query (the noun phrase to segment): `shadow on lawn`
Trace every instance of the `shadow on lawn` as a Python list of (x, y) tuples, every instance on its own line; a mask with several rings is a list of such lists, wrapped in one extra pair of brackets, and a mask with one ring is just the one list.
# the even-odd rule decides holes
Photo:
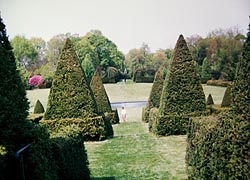
[(113, 177), (92, 177), (91, 180), (115, 180), (115, 177), (111, 176)]

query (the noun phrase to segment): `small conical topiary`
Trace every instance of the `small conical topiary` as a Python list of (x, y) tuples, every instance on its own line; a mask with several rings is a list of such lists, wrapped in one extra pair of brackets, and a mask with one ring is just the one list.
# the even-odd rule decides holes
[(90, 86), (93, 91), (95, 99), (97, 104), (97, 108), (99, 112), (103, 113), (107, 112), (111, 112), (112, 111), (109, 99), (107, 95), (106, 91), (102, 82), (102, 80), (97, 70), (94, 74), (91, 81)]
[(58, 62), (56, 71), (53, 78), (52, 86), (50, 90), (50, 95), (49, 95), (47, 108), (43, 119), (47, 119), (54, 120), (52, 119), (75, 118), (84, 118), (88, 116), (97, 112), (96, 102), (94, 98), (93, 93), (87, 82), (85, 75), (81, 66), (78, 58), (73, 48), (71, 41), (67, 39)]
[(250, 114), (250, 65), (250, 23), (249, 25), (249, 31), (247, 34), (247, 38), (244, 44), (243, 48), (242, 57), (239, 62), (237, 67), (236, 76), (234, 82), (232, 86), (232, 98), (233, 96), (232, 105), (233, 111), (238, 114)]
[(209, 93), (206, 104), (209, 105), (213, 105), (214, 103), (211, 93), (210, 95)]
[(158, 108), (160, 104), (160, 99), (163, 86), (164, 78), (163, 70), (163, 66), (159, 68), (159, 69), (156, 73), (152, 87), (148, 101), (146, 106), (143, 110), (142, 120), (145, 122), (149, 122), (149, 115), (150, 109), (155, 108), (153, 107)]
[(160, 114), (187, 114), (192, 113), (196, 111), (204, 111), (206, 107), (205, 97), (198, 72), (197, 68), (185, 41), (184, 36), (180, 35), (176, 45), (174, 51), (167, 76), (165, 80), (159, 109)]
[(232, 86), (228, 86), (226, 89), (225, 93), (222, 100), (221, 107), (230, 107), (232, 103), (231, 87)]
[(34, 107), (34, 112), (32, 113), (37, 114), (44, 113), (44, 108), (40, 101), (38, 100), (37, 100)]

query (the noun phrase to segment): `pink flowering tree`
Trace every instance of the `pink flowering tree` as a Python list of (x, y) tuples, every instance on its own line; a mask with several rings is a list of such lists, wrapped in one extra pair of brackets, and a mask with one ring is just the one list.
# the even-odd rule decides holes
[(42, 76), (40, 75), (35, 75), (31, 77), (30, 76), (29, 82), (28, 82), (30, 86), (32, 86), (36, 87), (42, 84), (43, 82)]

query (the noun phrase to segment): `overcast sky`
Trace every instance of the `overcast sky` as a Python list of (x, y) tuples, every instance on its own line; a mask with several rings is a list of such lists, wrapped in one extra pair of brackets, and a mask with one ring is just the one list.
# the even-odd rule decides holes
[(76, 33), (83, 36), (91, 30), (96, 29), (101, 30), (104, 35), (114, 42), (123, 53), (127, 53), (131, 48), (140, 48), (143, 42), (149, 45), (152, 52), (158, 49), (174, 48), (178, 35), (182, 34), (186, 37), (197, 34), (204, 37), (212, 30), (223, 28), (223, 29), (237, 26), (241, 30), (243, 34), (246, 34), (249, 22), (250, 8), (250, 0), (0, 0), (0, 9), (3, 20), (7, 27), (7, 33), (11, 39), (16, 35), (23, 35), (28, 38), (33, 37), (40, 37), (47, 41), (55, 35), (69, 32), (72, 34)]

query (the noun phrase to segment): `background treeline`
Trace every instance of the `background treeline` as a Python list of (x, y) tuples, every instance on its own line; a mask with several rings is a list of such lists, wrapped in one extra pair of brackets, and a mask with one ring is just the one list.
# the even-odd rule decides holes
[[(26, 85), (30, 75), (39, 74), (44, 78), (45, 86), (49, 86), (63, 45), (66, 38), (70, 37), (89, 81), (97, 68), (102, 75), (103, 82), (110, 83), (116, 82), (125, 77), (130, 78), (137, 82), (146, 81), (152, 81), (155, 73), (159, 67), (170, 60), (172, 55), (173, 49), (160, 49), (154, 52), (150, 52), (150, 48), (147, 44), (143, 43), (141, 47), (132, 49), (125, 55), (117, 48), (116, 44), (102, 34), (101, 30), (92, 30), (85, 35), (81, 37), (77, 34), (60, 34), (53, 37), (47, 42), (41, 38), (32, 38), (28, 39), (23, 36), (15, 36), (11, 41), (18, 68), (21, 73), (22, 80)], [(217, 80), (219, 79), (232, 81), (234, 78), (237, 64), (240, 58), (240, 53), (246, 37), (242, 34), (238, 28), (232, 28), (224, 30), (220, 29), (212, 31), (204, 38), (198, 35), (194, 35), (186, 38), (188, 46), (193, 57), (197, 64), (203, 84), (208, 80), (213, 79)]]

